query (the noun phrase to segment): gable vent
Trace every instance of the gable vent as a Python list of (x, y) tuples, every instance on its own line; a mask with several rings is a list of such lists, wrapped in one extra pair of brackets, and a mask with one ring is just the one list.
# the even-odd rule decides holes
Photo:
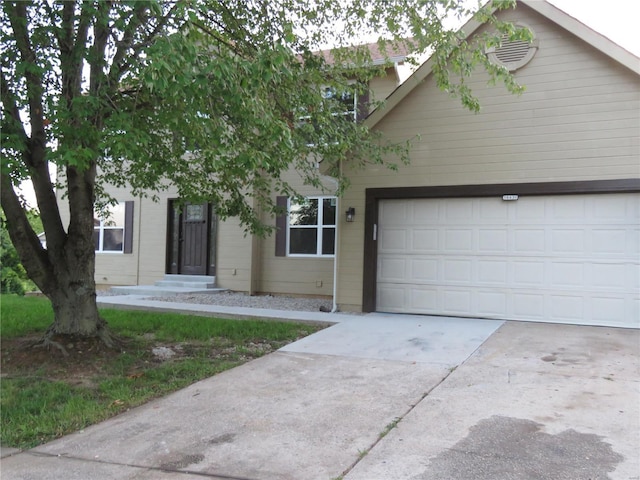
[[(501, 46), (487, 49), (486, 53), (491, 61), (496, 64), (504, 66), (510, 71), (514, 71), (528, 63), (533, 57), (537, 51), (538, 47), (538, 42), (534, 35), (534, 40), (530, 42), (522, 40), (518, 40), (510, 41), (507, 35), (502, 36)], [(521, 27), (531, 28), (521, 24), (517, 24)]]
[(506, 64), (514, 62), (519, 62), (528, 54), (530, 47), (530, 42), (519, 40), (509, 42), (507, 37), (505, 36), (499, 48), (495, 52), (495, 56), (501, 63)]

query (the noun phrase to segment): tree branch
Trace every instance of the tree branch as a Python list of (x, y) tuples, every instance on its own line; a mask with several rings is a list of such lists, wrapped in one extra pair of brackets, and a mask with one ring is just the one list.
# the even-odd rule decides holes
[[(28, 137), (20, 116), (20, 110), (17, 97), (11, 89), (9, 82), (2, 71), (0, 88), (2, 101), (7, 115), (12, 120), (9, 124), (5, 118), (3, 129), (8, 126), (8, 133), (16, 135), (21, 138), (23, 143), (19, 148), (24, 165), (27, 169), (33, 185), (39, 209), (42, 215), (42, 222), (50, 238), (50, 245), (54, 246), (62, 244), (65, 238), (65, 233), (60, 218), (54, 188), (51, 182), (49, 167), (46, 156), (46, 135), (44, 129), (43, 114), (41, 110), (39, 117), (40, 130), (32, 133), (32, 138)], [(18, 198), (13, 190), (11, 179), (4, 175), (2, 182), (3, 207), (7, 204), (5, 211), (10, 208), (22, 208)], [(31, 53), (29, 38), (23, 36), (27, 33), (26, 29), (18, 29), (21, 35), (21, 55), (28, 58)], [(23, 211), (23, 219), (18, 213), (14, 213), (14, 218), (12, 222), (20, 232), (28, 231), (23, 227), (24, 222), (29, 223)], [(32, 98), (29, 88), (29, 105), (37, 105), (33, 108), (42, 110), (42, 97)], [(40, 83), (40, 77), (30, 73), (25, 73), (27, 84), (35, 79)], [(26, 248), (33, 248), (34, 238), (22, 238)], [(32, 118), (31, 126), (38, 125), (38, 121)], [(31, 231), (38, 245), (40, 244), (36, 234)], [(42, 214), (48, 210), (49, 215)]]
[(8, 175), (0, 173), (0, 201), (7, 220), (7, 228), (9, 235), (22, 263), (30, 277), (43, 292), (47, 293), (55, 283), (54, 273), (46, 251), (42, 246), (37, 236), (29, 222), (27, 216), (13, 187), (11, 180)]
[[(72, 49), (69, 56), (68, 68), (66, 74), (63, 67), (63, 77), (67, 79), (63, 84), (63, 90), (62, 95), (67, 102), (67, 106), (70, 110), (72, 99), (79, 95), (81, 91), (82, 73), (84, 53), (83, 50), (85, 49), (92, 17), (88, 4), (81, 2), (80, 7), (80, 16), (77, 29), (75, 33), (75, 42), (74, 39), (74, 27), (75, 15), (71, 12), (67, 12), (67, 16), (63, 20), (65, 23), (64, 27), (67, 33), (67, 40), (72, 43)], [(65, 7), (69, 3), (75, 10), (75, 2), (70, 2), (65, 3)]]
[(75, 2), (71, 1), (66, 1), (63, 6), (61, 25), (57, 35), (59, 44), (61, 71), (62, 69), (62, 76), (63, 96), (65, 97), (80, 87), (80, 69), (74, 65), (74, 32), (75, 10)]
[[(122, 67), (121, 63), (132, 46), (135, 36), (135, 32), (139, 26), (143, 24), (146, 18), (146, 13), (148, 9), (148, 5), (144, 2), (140, 2), (135, 5), (135, 8), (128, 23), (124, 29), (122, 39), (116, 42), (116, 47), (117, 47), (109, 74), (109, 77), (111, 81), (119, 79), (122, 72)], [(125, 66), (128, 62), (124, 62)]]
[[(111, 86), (117, 85), (123, 73), (132, 65), (133, 61), (137, 61), (143, 48), (149, 46), (159, 33), (166, 25), (173, 15), (180, 3), (176, 2), (166, 14), (158, 20), (158, 24), (144, 39), (137, 43), (133, 43), (133, 36), (129, 45), (122, 44), (116, 53), (116, 57), (121, 53), (122, 57), (117, 61), (114, 60), (109, 75), (109, 81)], [(126, 54), (130, 49), (131, 53), (127, 56)]]
[[(15, 94), (9, 87), (9, 83), (5, 77), (4, 71), (0, 71), (0, 97), (2, 101), (5, 114), (4, 122), (2, 122), (2, 129), (8, 134), (18, 135), (26, 146), (29, 141), (29, 138), (24, 128), (20, 115), (20, 111), (17, 98)], [(27, 164), (28, 157), (22, 158)]]
[(8, 7), (9, 17), (14, 36), (22, 61), (25, 65), (24, 74), (26, 80), (29, 103), (31, 126), (31, 137), (29, 143), (30, 156), (29, 161), (33, 166), (45, 160), (45, 152), (46, 136), (44, 128), (44, 116), (42, 98), (43, 92), (42, 79), (36, 72), (37, 61), (35, 53), (31, 44), (27, 27), (28, 17), (25, 2), (17, 2)]
[(94, 39), (89, 60), (90, 68), (90, 80), (89, 89), (92, 95), (96, 96), (101, 88), (103, 79), (106, 75), (105, 71), (106, 61), (106, 50), (111, 31), (109, 24), (109, 13), (112, 7), (112, 1), (103, 1), (99, 3), (93, 28), (94, 32)]

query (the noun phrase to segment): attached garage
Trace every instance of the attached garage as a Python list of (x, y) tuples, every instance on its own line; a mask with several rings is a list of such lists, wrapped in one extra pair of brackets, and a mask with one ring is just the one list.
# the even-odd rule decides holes
[[(471, 196), (473, 190), (467, 190), (464, 197), (440, 197), (442, 190), (427, 198), (383, 198), (403, 196), (402, 188), (387, 196), (378, 189), (375, 210), (375, 306), (375, 311), (614, 326), (640, 328), (640, 194), (636, 192), (618, 193), (534, 195), (511, 194), (506, 186), (494, 186), (494, 195)], [(510, 191), (536, 190), (530, 187), (513, 186)], [(500, 190), (508, 196), (497, 195)]]

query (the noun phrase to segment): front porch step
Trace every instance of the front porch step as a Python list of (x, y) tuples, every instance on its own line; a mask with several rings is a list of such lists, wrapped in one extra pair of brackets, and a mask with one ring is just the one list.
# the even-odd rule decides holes
[(167, 274), (163, 280), (156, 281), (153, 285), (121, 286), (115, 286), (110, 289), (112, 293), (123, 295), (167, 296), (189, 293), (214, 293), (227, 290), (215, 287), (215, 276), (193, 275), (181, 275)]
[(170, 274), (165, 274), (164, 279), (166, 281), (196, 282), (206, 282), (215, 283), (215, 276), (201, 275), (192, 275)]
[(155, 281), (154, 285), (158, 287), (180, 287), (191, 288), (208, 289), (215, 288), (215, 282), (206, 282), (184, 281), (165, 280)]
[(115, 286), (110, 288), (110, 291), (115, 294), (124, 295), (134, 295), (155, 296), (159, 297), (168, 296), (172, 296), (181, 294), (216, 293), (225, 291), (228, 289), (218, 288), (201, 288), (179, 287), (163, 287), (147, 285), (148, 286), (142, 285), (138, 286)]

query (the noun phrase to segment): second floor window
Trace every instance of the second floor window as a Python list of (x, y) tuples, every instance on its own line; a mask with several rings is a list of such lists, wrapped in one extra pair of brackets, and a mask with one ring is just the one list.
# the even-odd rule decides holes
[(335, 102), (333, 107), (334, 111), (332, 112), (334, 116), (342, 116), (351, 121), (356, 121), (357, 117), (357, 110), (356, 95), (354, 89), (344, 90), (340, 92), (331, 87), (325, 87), (323, 94), (324, 98), (328, 100), (334, 100)]

